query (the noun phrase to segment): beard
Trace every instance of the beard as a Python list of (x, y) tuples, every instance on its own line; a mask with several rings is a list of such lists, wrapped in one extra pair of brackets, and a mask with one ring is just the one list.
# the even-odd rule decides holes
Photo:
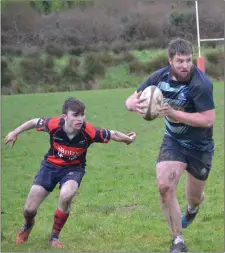
[(188, 71), (186, 76), (183, 76), (178, 73), (174, 70), (173, 66), (171, 66), (172, 68), (171, 74), (178, 80), (176, 81), (184, 82), (188, 82), (191, 78), (193, 73), (194, 67), (194, 65), (192, 65), (189, 72)]

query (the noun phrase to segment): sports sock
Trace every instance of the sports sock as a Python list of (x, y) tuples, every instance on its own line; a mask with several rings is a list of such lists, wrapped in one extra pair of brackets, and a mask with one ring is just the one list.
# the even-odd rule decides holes
[(182, 236), (180, 235), (174, 238), (174, 244), (177, 244), (181, 242), (184, 242), (184, 240)]
[(188, 213), (190, 214), (194, 214), (198, 211), (199, 207), (197, 206), (196, 208), (192, 209), (192, 208), (189, 204), (188, 207)]
[(60, 232), (67, 220), (69, 215), (69, 213), (64, 213), (62, 212), (58, 209), (56, 209), (54, 217), (53, 229), (52, 230), (51, 238), (58, 238)]

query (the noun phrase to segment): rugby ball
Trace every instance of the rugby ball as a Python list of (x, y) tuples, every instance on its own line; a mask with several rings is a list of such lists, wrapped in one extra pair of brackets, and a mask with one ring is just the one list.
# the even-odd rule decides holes
[(145, 120), (150, 121), (156, 119), (158, 116), (158, 110), (161, 106), (163, 103), (163, 95), (160, 89), (156, 86), (152, 86), (149, 86), (145, 89), (143, 91), (140, 97), (140, 99), (145, 99), (144, 101), (139, 104), (141, 105), (148, 106), (145, 108), (141, 109), (142, 113), (141, 115)]

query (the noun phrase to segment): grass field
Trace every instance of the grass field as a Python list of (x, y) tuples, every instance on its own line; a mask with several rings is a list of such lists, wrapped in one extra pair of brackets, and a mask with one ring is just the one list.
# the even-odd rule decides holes
[[(164, 131), (164, 124), (162, 119), (158, 119), (150, 123), (142, 119), (136, 114), (127, 112), (124, 106), (124, 102), (127, 96), (133, 93), (133, 89), (119, 89), (115, 90), (100, 90), (79, 92), (7, 96), (2, 96), (2, 143), (6, 133), (25, 121), (37, 117), (59, 116), (61, 109), (61, 105), (67, 96), (75, 96), (84, 101), (87, 107), (87, 121), (97, 126), (124, 131), (136, 131), (137, 139), (134, 144), (127, 146), (121, 143), (95, 144), (90, 147), (87, 159), (87, 172), (84, 178), (73, 206), (70, 218), (61, 233), (61, 240), (65, 246), (64, 252), (167, 252), (171, 240), (164, 217), (161, 211), (159, 201), (159, 195), (156, 187), (155, 162)], [(58, 188), (49, 196), (41, 206), (36, 217), (36, 224), (26, 245), (15, 247), (15, 236), (18, 229), (23, 223), (22, 209), (34, 176), (39, 168), (41, 159), (49, 147), (47, 134), (37, 132), (33, 130), (22, 134), (13, 148), (2, 146), (2, 252), (40, 252), (57, 251), (48, 247), (47, 241), (52, 228), (53, 215), (56, 207), (59, 193)], [(206, 199), (196, 220), (184, 233), (184, 237), (191, 252), (224, 252), (224, 94), (224, 84), (215, 82), (216, 121), (214, 132), (216, 147), (212, 170), (206, 188)], [(183, 176), (178, 188), (178, 197), (183, 211), (185, 207), (184, 183), (185, 176)]]

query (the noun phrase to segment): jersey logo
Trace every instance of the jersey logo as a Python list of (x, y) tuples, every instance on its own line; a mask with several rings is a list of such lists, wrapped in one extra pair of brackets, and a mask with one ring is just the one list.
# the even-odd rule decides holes
[(182, 93), (179, 93), (178, 98), (179, 100), (183, 100), (183, 101), (187, 100), (185, 95), (184, 92), (180, 92)]
[(44, 121), (43, 119), (40, 119), (39, 124), (41, 127), (43, 125)]
[(208, 172), (207, 171), (206, 168), (202, 168), (204, 169), (201, 169), (201, 174), (204, 175)]
[(61, 158), (66, 157), (70, 159), (71, 160), (75, 159), (83, 154), (86, 150), (87, 149), (81, 148), (77, 148), (69, 147), (62, 145), (60, 145), (56, 143), (53, 144), (54, 148), (58, 151), (58, 156)]

